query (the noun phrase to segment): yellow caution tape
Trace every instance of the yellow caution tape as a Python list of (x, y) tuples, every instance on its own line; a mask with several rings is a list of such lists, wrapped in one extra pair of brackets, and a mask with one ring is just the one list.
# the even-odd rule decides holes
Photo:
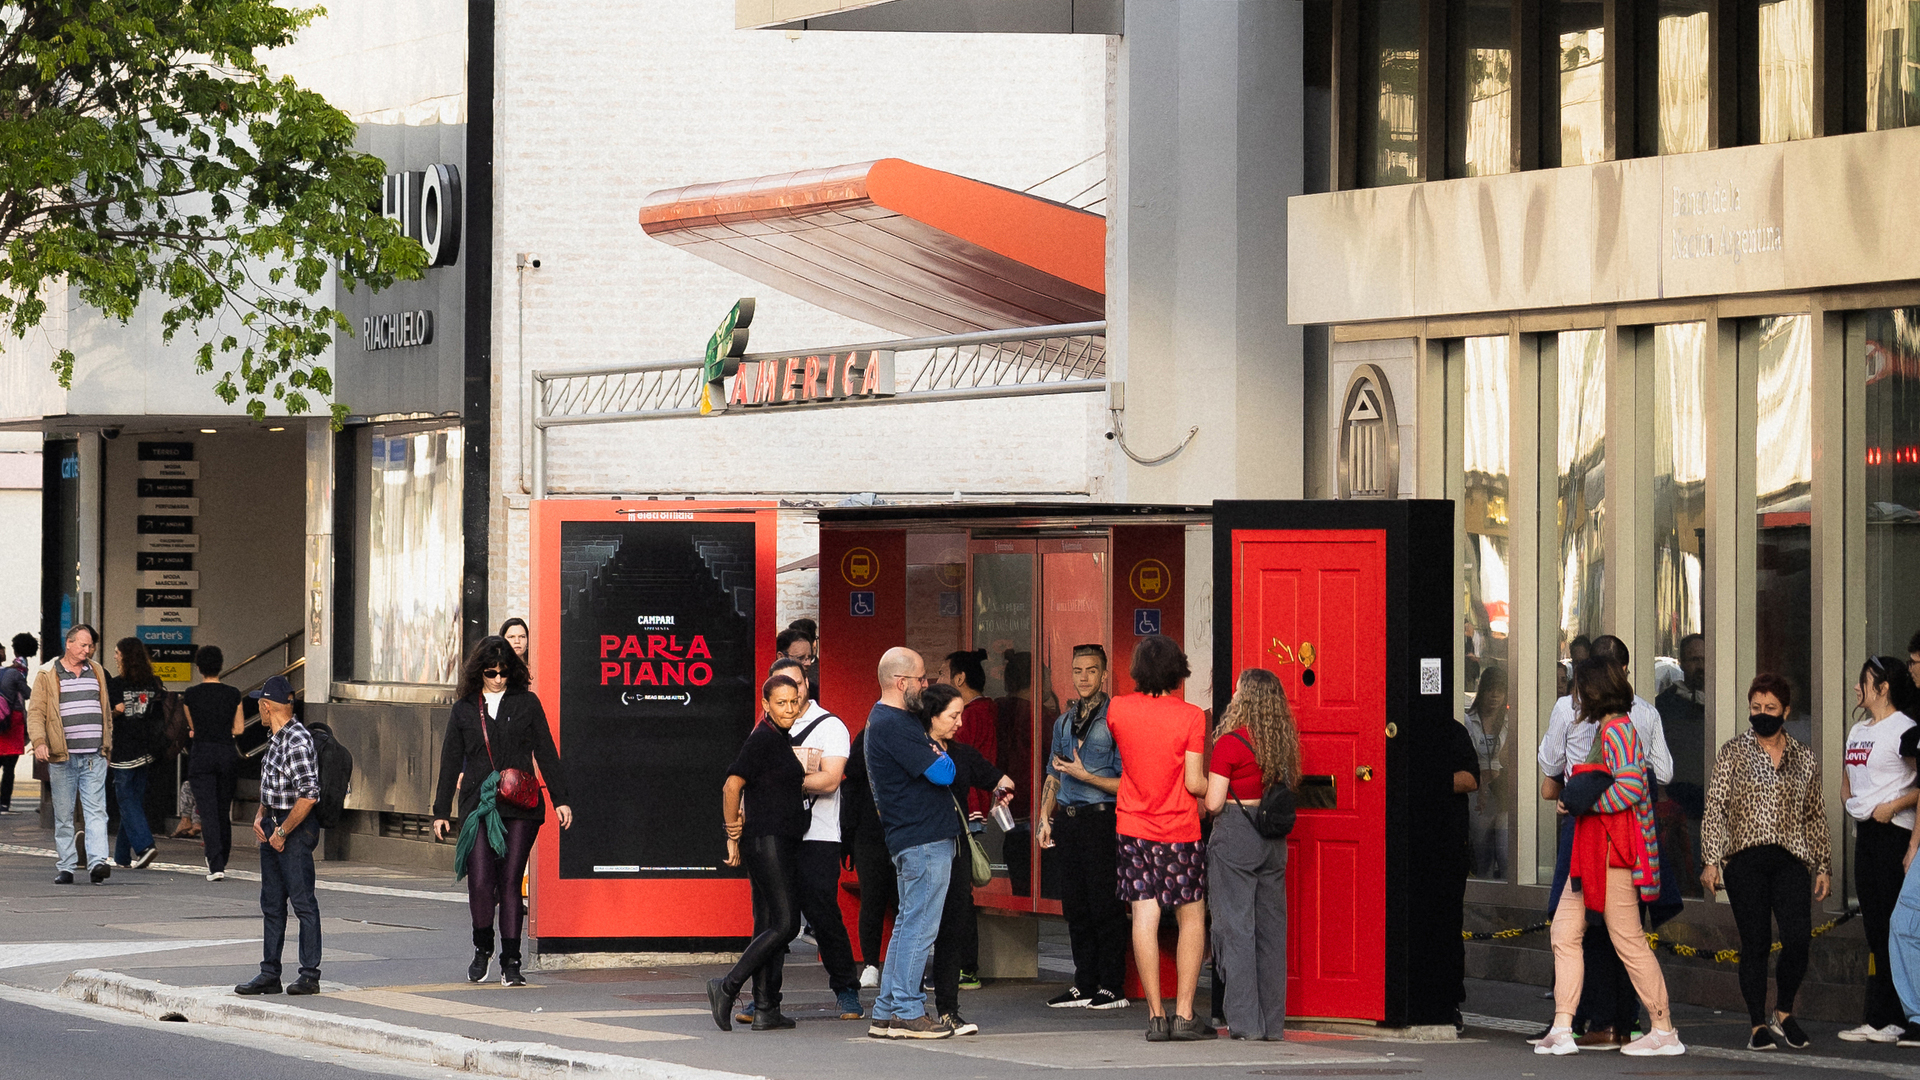
[[(1739, 963), (1739, 949), (1723, 949), (1708, 953), (1694, 946), (1664, 939), (1658, 932), (1648, 932), (1645, 936), (1650, 946), (1686, 958), (1704, 958), (1716, 963)], [(1527, 926), (1484, 932), (1462, 931), (1462, 939), (1468, 941), (1507, 940), (1549, 929), (1551, 922), (1542, 922)], [(1817, 938), (1854, 918), (1858, 913), (1857, 908), (1849, 910), (1812, 930), (1811, 937)], [(1782, 950), (1782, 943), (1776, 941), (1771, 946), (1771, 953)]]

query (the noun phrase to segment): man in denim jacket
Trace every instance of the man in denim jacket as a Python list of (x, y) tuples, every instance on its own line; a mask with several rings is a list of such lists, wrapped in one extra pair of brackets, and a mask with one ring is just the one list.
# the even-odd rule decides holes
[(1070, 674), (1078, 697), (1054, 723), (1040, 811), (1039, 842), (1042, 849), (1055, 848), (1063, 913), (1068, 926), (1075, 968), (1074, 985), (1048, 1001), (1049, 1007), (1113, 1009), (1129, 1005), (1123, 992), (1131, 919), (1116, 890), (1117, 856), (1115, 801), (1120, 782), (1120, 759), (1106, 721), (1109, 696), (1106, 691), (1107, 657), (1100, 644), (1075, 646)]

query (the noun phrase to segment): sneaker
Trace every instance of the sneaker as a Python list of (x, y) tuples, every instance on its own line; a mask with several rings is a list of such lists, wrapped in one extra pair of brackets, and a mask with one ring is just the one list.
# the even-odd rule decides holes
[(1053, 1008), (1078, 1008), (1087, 1007), (1092, 1004), (1093, 997), (1082, 993), (1077, 986), (1069, 986), (1066, 990), (1047, 1001), (1047, 1006)]
[(864, 967), (859, 978), (859, 987), (864, 988), (877, 988), (880, 983), (880, 971), (876, 966), (868, 964)]
[(1677, 1031), (1671, 1030), (1662, 1031), (1656, 1029), (1620, 1048), (1622, 1055), (1638, 1057), (1649, 1056), (1676, 1056), (1686, 1053), (1686, 1048), (1679, 1038)]
[(1198, 1041), (1216, 1039), (1219, 1033), (1214, 1027), (1196, 1017), (1186, 1019), (1175, 1015), (1170, 1022), (1170, 1041)]
[(1762, 1026), (1751, 1030), (1750, 1038), (1746, 1047), (1748, 1051), (1763, 1052), (1769, 1052), (1777, 1049), (1778, 1044), (1769, 1026)]
[(57, 873), (53, 883), (57, 885), (70, 885), (74, 884), (74, 877), (71, 871), (61, 871)]
[(876, 1018), (871, 1021), (868, 1034), (871, 1038), (885, 1039), (891, 1037), (890, 1031), (891, 1019)]
[(942, 1015), (942, 1020), (950, 1026), (956, 1036), (966, 1036), (978, 1034), (979, 1029), (977, 1025), (965, 1020), (959, 1013), (955, 1012)]
[(1618, 1049), (1623, 1043), (1617, 1041), (1611, 1029), (1599, 1028), (1590, 1028), (1587, 1033), (1575, 1037), (1575, 1045), (1582, 1051), (1601, 1051)]
[(222, 881), (226, 879), (226, 875), (224, 871), (214, 871), (205, 875), (207, 881), (213, 882), (216, 881)]
[(1920, 1025), (1910, 1023), (1904, 1027), (1901, 1035), (1898, 1039), (1896, 1045), (1902, 1047), (1920, 1047)]
[(131, 864), (132, 868), (144, 869), (152, 863), (157, 854), (157, 848), (151, 847), (135, 856)]
[(857, 1020), (863, 1018), (864, 1010), (857, 992), (852, 990), (837, 992), (836, 997), (836, 1003), (839, 1010), (839, 1020)]
[(1149, 1042), (1166, 1042), (1171, 1041), (1171, 1031), (1169, 1018), (1165, 1016), (1150, 1016), (1145, 1038)]
[(1800, 1027), (1791, 1014), (1783, 1017), (1776, 1015), (1769, 1023), (1769, 1028), (1778, 1043), (1794, 1049), (1802, 1049), (1810, 1046), (1810, 1039)]
[(111, 868), (108, 863), (102, 862), (92, 867), (89, 873), (90, 880), (95, 886), (100, 885), (111, 877)]
[(1126, 997), (1118, 995), (1108, 989), (1099, 989), (1089, 1000), (1087, 1007), (1096, 1010), (1110, 1010), (1130, 1007), (1130, 1001)]
[[(1843, 1041), (1856, 1042), (1891, 1042), (1896, 1041), (1901, 1030), (1898, 1026), (1887, 1029), (1877, 1028), (1869, 1024), (1862, 1024), (1857, 1027), (1840, 1032), (1837, 1037)], [(1888, 1034), (1889, 1029), (1892, 1034)]]
[(725, 992), (722, 978), (713, 978), (707, 982), (707, 993), (712, 1018), (721, 1031), (732, 1031), (732, 1014), (733, 997)]
[(944, 1039), (952, 1037), (955, 1033), (954, 1028), (945, 1021), (926, 1015), (912, 1019), (893, 1018), (887, 1029), (887, 1038), (929, 1039)]
[(1534, 1053), (1540, 1055), (1566, 1056), (1580, 1053), (1580, 1049), (1571, 1030), (1564, 1028), (1552, 1028), (1546, 1036), (1535, 1043)]
[(738, 1008), (733, 1015), (734, 1022), (749, 1024), (754, 1022), (756, 1014), (756, 1008), (755, 1003), (749, 1000)]
[(981, 982), (976, 972), (962, 971), (959, 975), (958, 988), (962, 990), (976, 990), (981, 988)]

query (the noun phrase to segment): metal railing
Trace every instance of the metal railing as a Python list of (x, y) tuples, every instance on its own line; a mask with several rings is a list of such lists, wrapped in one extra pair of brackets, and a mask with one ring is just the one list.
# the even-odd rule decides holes
[[(895, 357), (895, 391), (892, 396), (811, 402), (804, 407), (811, 409), (1095, 392), (1106, 390), (1105, 321), (1095, 321), (837, 346), (829, 349), (750, 354), (742, 358), (742, 365), (813, 352), (891, 351)], [(685, 359), (612, 366), (535, 370), (531, 375), (528, 424), (532, 435), (533, 498), (546, 496), (546, 433), (552, 427), (692, 418), (699, 417), (704, 384), (702, 360)], [(742, 416), (761, 410), (740, 410)]]

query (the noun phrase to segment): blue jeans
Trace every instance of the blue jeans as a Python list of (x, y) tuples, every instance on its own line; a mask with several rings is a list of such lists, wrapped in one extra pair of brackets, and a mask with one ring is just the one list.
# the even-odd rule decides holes
[(882, 975), (880, 993), (873, 1006), (872, 1019), (914, 1019), (925, 1016), (924, 972), (938, 932), (955, 856), (954, 840), (943, 840), (906, 849), (892, 858), (898, 882), (898, 909)]
[(71, 754), (66, 762), (48, 762), (48, 769), (53, 801), (58, 871), (73, 872), (79, 868), (75, 844), (74, 803), (77, 792), (84, 817), (85, 844), (90, 867), (106, 863), (109, 847), (107, 838), (105, 797), (108, 763), (101, 754)]
[(1920, 1024), (1920, 873), (1909, 872), (1905, 876), (1899, 898), (1891, 917), (1889, 949), (1891, 976), (1900, 1001), (1909, 1020)]
[[(313, 854), (320, 833), (316, 818), (311, 814), (285, 838), (282, 850), (276, 852), (270, 844), (259, 844), (261, 864), (261, 906), (264, 918), (262, 974), (276, 979), (280, 978), (288, 908), (292, 908), (299, 921), (299, 974), (318, 980), (322, 950), (321, 927), (316, 895)], [(267, 810), (264, 826), (269, 835), (288, 811)]]
[(146, 812), (146, 798), (150, 766), (143, 765), (135, 768), (109, 768), (120, 815), (120, 826), (114, 846), (114, 861), (121, 866), (129, 865), (134, 855), (146, 851), (155, 845)]

